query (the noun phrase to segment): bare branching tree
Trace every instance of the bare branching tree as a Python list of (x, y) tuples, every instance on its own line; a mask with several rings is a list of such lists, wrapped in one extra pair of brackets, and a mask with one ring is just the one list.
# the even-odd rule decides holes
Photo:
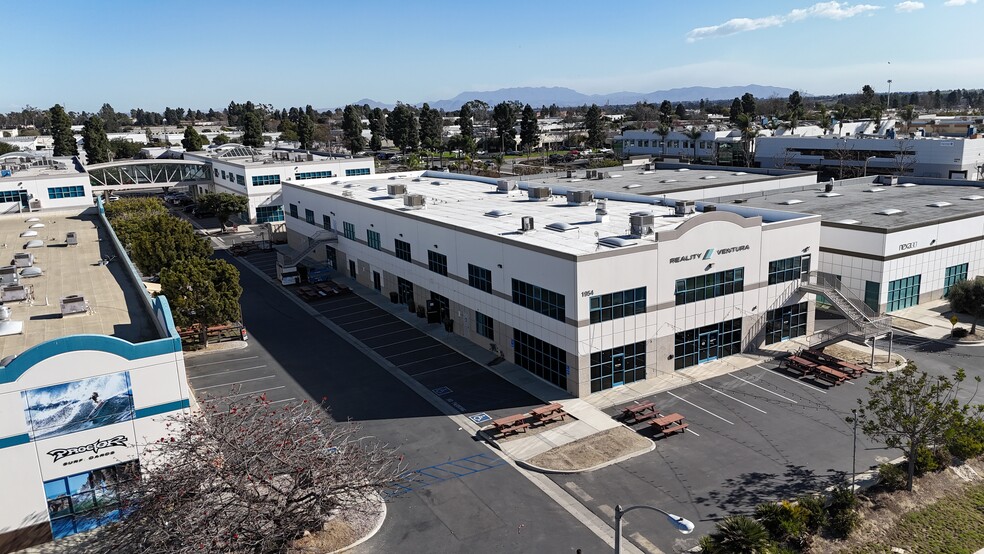
[(378, 507), (378, 491), (394, 481), (401, 469), (395, 453), (386, 446), (360, 435), (360, 427), (353, 423), (333, 423), (324, 407), (307, 401), (294, 406), (273, 406), (263, 396), (243, 401), (204, 400), (201, 413), (177, 417), (168, 422), (169, 435), (148, 446), (156, 451), (155, 463), (144, 469), (142, 477), (131, 480), (120, 492), (125, 518), (100, 533), (96, 552), (218, 553), (285, 553), (292, 542), (309, 532), (320, 531), (331, 515), (341, 512), (373, 513)]
[(900, 176), (904, 176), (911, 173), (915, 160), (915, 154), (912, 148), (912, 139), (904, 138), (896, 141), (897, 145), (897, 149), (894, 156), (896, 175)]
[(833, 149), (832, 147), (829, 151), (829, 155), (837, 162), (838, 180), (860, 176), (860, 171), (857, 166), (852, 163), (848, 163), (856, 160), (857, 158), (853, 145), (848, 146), (846, 141), (842, 140), (837, 140)]

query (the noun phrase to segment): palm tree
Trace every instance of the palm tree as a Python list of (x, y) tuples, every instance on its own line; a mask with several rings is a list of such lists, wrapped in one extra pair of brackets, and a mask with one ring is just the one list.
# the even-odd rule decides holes
[(821, 104), (820, 106), (819, 115), (818, 121), (820, 126), (823, 130), (825, 134), (829, 133), (832, 129), (832, 118), (825, 105)]
[(746, 516), (729, 516), (717, 524), (715, 531), (700, 540), (702, 551), (708, 554), (764, 554), (770, 551), (771, 545), (769, 534), (766, 528), (756, 520)]
[(688, 137), (691, 141), (693, 145), (694, 155), (694, 159), (699, 161), (697, 147), (697, 141), (701, 138), (703, 131), (696, 126), (692, 126), (685, 131), (684, 130), (684, 135)]
[(905, 125), (905, 132), (908, 136), (911, 123), (915, 118), (916, 116), (915, 108), (911, 103), (902, 109), (900, 114), (903, 121)]
[(750, 167), (751, 162), (752, 146), (758, 132), (756, 127), (749, 115), (744, 113), (739, 115), (735, 126), (740, 132), (741, 139), (746, 165)]
[(850, 117), (851, 109), (847, 106), (842, 104), (838, 104), (834, 107), (833, 116), (838, 122), (838, 134), (842, 134), (842, 131), (844, 120)]
[(667, 140), (668, 136), (672, 131), (668, 124), (660, 123), (655, 129), (655, 133), (661, 137), (663, 148), (663, 158), (667, 157), (666, 156), (667, 148)]

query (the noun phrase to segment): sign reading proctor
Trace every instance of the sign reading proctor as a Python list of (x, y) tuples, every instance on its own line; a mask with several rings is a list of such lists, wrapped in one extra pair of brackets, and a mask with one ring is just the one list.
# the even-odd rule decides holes
[(706, 260), (710, 259), (715, 255), (723, 255), (735, 253), (743, 251), (750, 250), (750, 245), (740, 245), (714, 250), (716, 249), (709, 249), (702, 253), (696, 253), (688, 255), (672, 257), (669, 259), (669, 263), (676, 263), (694, 260)]

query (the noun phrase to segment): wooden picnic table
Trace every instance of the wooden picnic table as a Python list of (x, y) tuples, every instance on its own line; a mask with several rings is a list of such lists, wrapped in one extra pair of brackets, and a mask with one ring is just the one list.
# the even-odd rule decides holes
[(631, 405), (624, 408), (621, 415), (624, 422), (633, 424), (638, 423), (660, 416), (660, 414), (653, 402), (649, 401)]
[(497, 432), (503, 436), (507, 436), (511, 434), (516, 433), (520, 430), (524, 430), (531, 425), (527, 422), (528, 414), (515, 414), (494, 420), (493, 419), (492, 425), (496, 428)]
[(811, 369), (815, 368), (818, 364), (808, 359), (797, 356), (789, 356), (786, 360), (795, 364)]
[(853, 363), (842, 360), (838, 360), (837, 364), (841, 370), (845, 370), (846, 373), (849, 373), (852, 378), (857, 378), (864, 374), (865, 370), (863, 367)]
[(533, 409), (530, 413), (538, 423), (547, 423), (553, 421), (562, 421), (568, 414), (563, 410), (563, 406), (559, 403), (553, 403), (548, 405)]
[(818, 377), (823, 380), (831, 383), (837, 385), (848, 379), (848, 375), (842, 372), (824, 365), (820, 365), (815, 368), (817, 372)]
[(665, 435), (669, 435), (676, 432), (683, 432), (689, 425), (683, 421), (685, 417), (680, 414), (674, 413), (653, 419), (648, 423), (653, 427), (658, 428), (661, 433)]

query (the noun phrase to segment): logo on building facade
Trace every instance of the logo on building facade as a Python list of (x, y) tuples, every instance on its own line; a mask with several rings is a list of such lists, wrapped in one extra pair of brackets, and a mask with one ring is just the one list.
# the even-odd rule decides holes
[(112, 447), (127, 447), (128, 438), (122, 434), (108, 439), (100, 439), (89, 444), (70, 448), (62, 448), (51, 450), (47, 454), (53, 456), (53, 463), (67, 457), (88, 453), (97, 454), (100, 450)]
[(715, 256), (725, 255), (750, 250), (750, 245), (739, 245), (739, 246), (717, 249), (709, 249), (702, 253), (698, 253), (682, 256), (671, 257), (668, 262), (672, 264), (676, 263), (694, 260), (708, 260)]

